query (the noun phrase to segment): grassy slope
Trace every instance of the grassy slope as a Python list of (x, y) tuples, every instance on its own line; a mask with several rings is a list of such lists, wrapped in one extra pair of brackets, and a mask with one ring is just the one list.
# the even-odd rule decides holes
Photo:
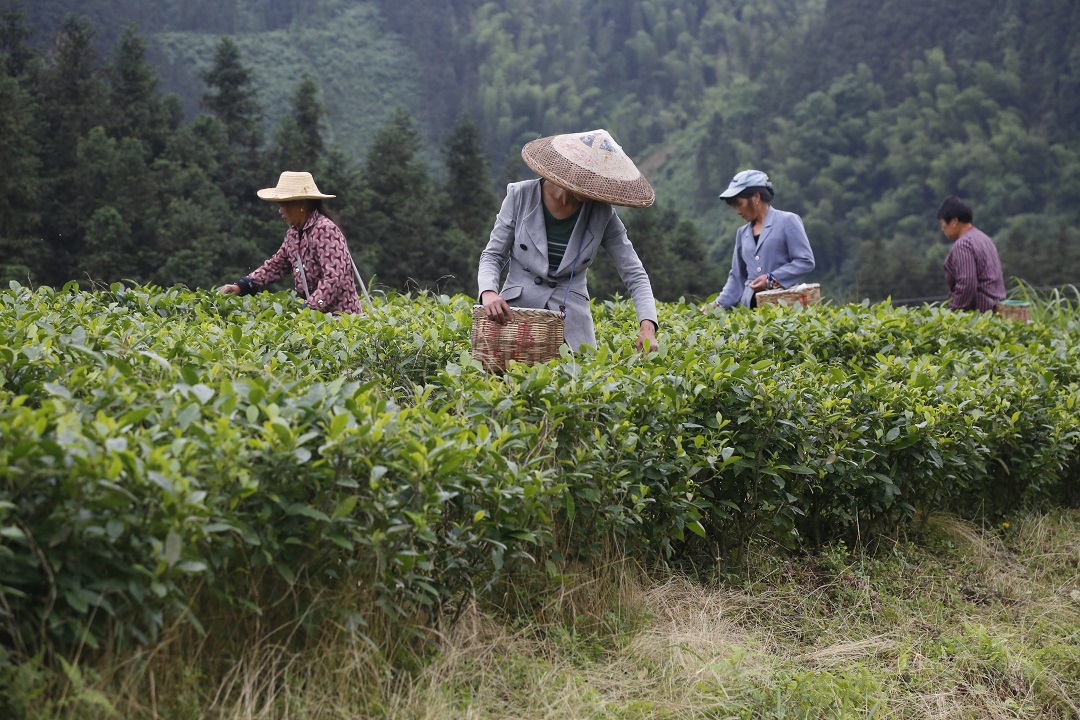
[[(321, 87), (320, 101), (325, 112), (324, 139), (328, 145), (335, 143), (344, 148), (357, 164), (361, 164), (363, 152), (398, 104), (415, 111), (422, 101), (418, 90), (420, 73), (416, 58), (400, 37), (387, 30), (375, 5), (365, 2), (349, 6), (333, 17), (289, 30), (245, 34), (235, 37), (244, 65), (250, 69), (271, 137), (281, 117), (289, 111), (290, 100), (306, 71)], [(171, 91), (174, 85), (183, 86), (183, 92), (197, 95), (204, 90), (198, 75), (210, 66), (219, 36), (200, 33), (173, 32), (156, 34), (151, 39), (177, 73), (165, 85)]]
[(982, 530), (949, 518), (935, 518), (919, 541), (899, 542), (872, 556), (835, 547), (811, 558), (780, 560), (763, 551), (754, 556), (740, 585), (702, 586), (677, 578), (648, 582), (610, 574), (572, 595), (547, 600), (561, 620), (514, 630), (482, 617), (458, 629), (445, 656), (412, 687), (391, 697), (392, 717), (641, 718), (694, 717), (811, 718), (833, 717), (955, 718), (1074, 717), (1080, 714), (1080, 513), (1023, 519), (1008, 528)]
[[(633, 718), (1069, 718), (1080, 716), (1080, 511), (1014, 518), (1007, 527), (979, 528), (948, 517), (936, 517), (910, 539), (884, 543), (873, 554), (834, 546), (808, 557), (779, 556), (767, 548), (755, 548), (743, 573), (717, 582), (702, 582), (615, 565), (569, 577), (562, 592), (539, 597), (520, 587), (506, 594), (512, 613), (472, 608), (439, 641), (439, 654), (419, 661), (416, 673), (396, 675), (340, 628), (308, 639), (307, 649), (295, 655), (279, 649), (298, 628), (268, 617), (223, 642), (174, 634), (144, 658), (118, 664), (97, 685), (123, 717), (294, 718)], [(92, 717), (85, 689), (69, 717)], [(228, 649), (245, 637), (249, 650), (235, 655)], [(341, 606), (363, 602), (363, 597), (333, 598)]]

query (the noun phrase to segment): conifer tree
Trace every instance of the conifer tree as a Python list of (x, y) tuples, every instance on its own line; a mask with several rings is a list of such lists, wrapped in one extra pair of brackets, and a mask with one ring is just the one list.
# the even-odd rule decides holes
[(727, 136), (723, 115), (718, 111), (713, 111), (702, 133), (695, 159), (696, 190), (695, 205), (699, 211), (707, 211), (720, 202), (718, 195), (726, 186), (727, 181), (738, 171), (736, 155)]
[(134, 25), (127, 25), (122, 32), (109, 74), (110, 81), (109, 96), (109, 130), (114, 137), (130, 137), (145, 141), (155, 155), (163, 150), (168, 133), (176, 129), (175, 124), (171, 123), (157, 88), (158, 82), (156, 72), (145, 59), (145, 44)]
[(239, 48), (233, 38), (225, 36), (221, 39), (216, 49), (212, 67), (202, 74), (202, 78), (208, 87), (202, 98), (202, 104), (225, 123), (230, 143), (242, 149), (255, 149), (262, 145), (261, 112), (250, 70), (241, 61)]
[(27, 76), (38, 56), (28, 43), (35, 31), (26, 23), (25, 11), (20, 7), (9, 5), (0, 10), (0, 55), (3, 59), (3, 71), (10, 76), (21, 80)]
[(277, 177), (273, 169), (267, 167), (266, 158), (261, 151), (263, 143), (262, 112), (257, 100), (256, 91), (250, 70), (241, 61), (239, 47), (231, 37), (223, 37), (217, 46), (213, 66), (202, 75), (208, 89), (202, 96), (203, 105), (218, 117), (225, 126), (228, 148), (220, 160), (218, 181), (224, 193), (241, 213), (257, 216), (265, 209), (257, 198), (254, 191)]
[(470, 239), (483, 238), (490, 231), (494, 213), (499, 204), (491, 189), (486, 158), (482, 151), (479, 128), (467, 114), (462, 114), (451, 130), (443, 146), (447, 177), (444, 188), (447, 204), (444, 213), (445, 220), (465, 234)]
[(419, 134), (410, 113), (399, 107), (378, 133), (368, 151), (362, 181), (364, 216), (357, 233), (360, 244), (379, 248), (377, 273), (384, 283), (395, 289), (423, 287), (434, 288), (447, 271), (434, 255), (439, 249), (440, 238), (435, 230), (434, 219), (439, 204), (433, 202), (430, 178), (426, 167), (415, 155), (421, 146)]
[(446, 170), (446, 180), (442, 187), (443, 208), (437, 223), (443, 229), (441, 245), (433, 249), (444, 279), (439, 288), (445, 292), (475, 292), (475, 279), (479, 255), (486, 243), (498, 205), (498, 200), (491, 190), (486, 158), (481, 147), (479, 129), (467, 114), (463, 114), (451, 130), (442, 147)]
[[(260, 202), (253, 213), (234, 211), (235, 200), (219, 186), (222, 161), (231, 154), (224, 125), (217, 117), (203, 114), (171, 136), (164, 156), (153, 167), (158, 210), (155, 246), (151, 253), (142, 250), (144, 267), (152, 268), (149, 279), (164, 284), (182, 283), (190, 287), (216, 287), (226, 280), (241, 277), (258, 265), (281, 241), (280, 221), (266, 203)], [(245, 188), (252, 197), (256, 188)]]
[(110, 205), (101, 205), (90, 217), (86, 232), (86, 253), (80, 258), (79, 269), (96, 282), (108, 283), (128, 278), (138, 280), (132, 273), (134, 259), (131, 250), (132, 235), (130, 226), (116, 209)]
[(72, 168), (78, 139), (85, 136), (90, 129), (103, 123), (106, 113), (106, 91), (96, 47), (96, 32), (87, 20), (74, 16), (67, 16), (55, 41), (56, 50), (48, 60), (42, 79), (43, 110), (48, 124), (46, 151), (46, 163), (55, 170)]
[(78, 274), (76, 268), (78, 257), (83, 251), (83, 227), (88, 218), (80, 216), (78, 208), (86, 206), (90, 199), (79, 197), (77, 183), (77, 150), (80, 140), (88, 135), (91, 129), (104, 123), (106, 112), (106, 91), (98, 56), (95, 50), (96, 33), (86, 20), (67, 15), (55, 42), (55, 51), (46, 61), (39, 89), (45, 128), (42, 144), (43, 175), (46, 185), (42, 198), (43, 236), (51, 246), (52, 254), (42, 278), (45, 283), (61, 282)]
[(37, 203), (41, 187), (40, 140), (43, 128), (39, 120), (40, 107), (32, 94), (33, 87), (28, 76), (38, 55), (26, 44), (33, 33), (27, 24), (24, 10), (15, 6), (8, 6), (0, 10), (0, 156), (4, 163), (4, 172), (0, 174), (0, 251), (9, 263), (20, 260), (27, 237), (35, 234), (40, 220)]
[(36, 109), (29, 93), (21, 87), (15, 78), (0, 71), (0, 155), (4, 160), (4, 172), (0, 173), (0, 268), (0, 283), (13, 279), (25, 282), (35, 269), (47, 260), (47, 248), (41, 243), (38, 232), (40, 217), (38, 210), (41, 184), (35, 113)]
[(318, 84), (305, 72), (291, 99), (291, 113), (282, 119), (277, 138), (275, 155), (279, 166), (282, 170), (309, 171), (318, 166), (323, 154), (324, 146), (321, 131), (323, 109), (318, 100)]

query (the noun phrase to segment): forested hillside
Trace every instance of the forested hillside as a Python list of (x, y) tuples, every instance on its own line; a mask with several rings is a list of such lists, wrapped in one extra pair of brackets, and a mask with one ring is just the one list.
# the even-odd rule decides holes
[[(186, 0), (148, 4), (124, 0), (45, 0), (21, 5), (8, 1), (2, 51), (7, 55), (4, 113), (11, 158), (55, 192), (63, 175), (87, 177), (75, 164), (108, 175), (106, 159), (119, 153), (117, 176), (129, 180), (136, 155), (162, 208), (186, 202), (204, 210), (182, 223), (165, 211), (101, 194), (108, 183), (84, 182), (78, 202), (42, 199), (25, 182), (5, 197), (15, 208), (2, 231), (8, 276), (54, 283), (75, 276), (109, 279), (119, 266), (93, 248), (126, 246), (142, 260), (125, 270), (133, 279), (208, 285), (258, 262), (281, 238), (272, 215), (245, 197), (273, 181), (285, 160), (323, 171), (358, 261), (390, 287), (421, 286), (466, 291), (504, 181), (528, 176), (517, 156), (521, 144), (540, 135), (606, 126), (637, 160), (658, 190), (658, 208), (623, 213), (655, 279), (671, 297), (715, 291), (725, 271), (738, 218), (715, 197), (735, 171), (751, 166), (768, 170), (777, 188), (776, 206), (802, 214), (819, 263), (815, 276), (834, 299), (936, 296), (944, 292), (941, 263), (947, 248), (933, 217), (944, 195), (958, 193), (976, 209), (976, 223), (998, 241), (1006, 274), (1042, 285), (1080, 281), (1077, 223), (1080, 199), (1080, 9), (1070, 0), (981, 0), (957, 6), (942, 0), (766, 0), (749, 4), (736, 0), (552, 1), (308, 0)], [(116, 92), (116, 64), (140, 56), (146, 91), (167, 118), (163, 139), (135, 149), (134, 140), (94, 94)], [(221, 140), (221, 112), (205, 102), (215, 91), (210, 74), (225, 61), (246, 72), (248, 138)], [(445, 148), (465, 131), (475, 188), (463, 191)], [(191, 174), (213, 176), (204, 200), (170, 183), (185, 173), (152, 171), (164, 163), (188, 163)], [(83, 14), (81, 42), (99, 54), (63, 66), (75, 25), (62, 19), (68, 11)], [(45, 82), (49, 74), (98, 82), (99, 88), (61, 98)], [(380, 139), (399, 154), (389, 159), (375, 149)], [(389, 249), (405, 242), (417, 245), (403, 254)], [(222, 160), (226, 147), (246, 160)], [(596, 289), (618, 290), (610, 277)], [(233, 55), (220, 55), (226, 38)]]

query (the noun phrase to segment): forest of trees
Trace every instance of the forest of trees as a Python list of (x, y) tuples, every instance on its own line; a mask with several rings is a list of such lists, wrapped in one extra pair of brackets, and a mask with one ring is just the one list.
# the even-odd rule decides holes
[[(475, 264), (506, 181), (528, 177), (518, 156), (521, 144), (540, 135), (605, 126), (628, 150), (658, 189), (657, 207), (621, 213), (663, 299), (716, 291), (727, 271), (737, 218), (716, 196), (736, 170), (756, 166), (769, 172), (777, 188), (776, 206), (803, 215), (826, 295), (840, 299), (938, 296), (944, 292), (941, 264), (948, 249), (933, 217), (940, 199), (955, 192), (974, 205), (977, 225), (996, 238), (1006, 273), (1041, 286), (1080, 282), (1080, 49), (1080, 6), (1071, 0), (980, 0), (957, 7), (942, 0), (641, 0), (555, 0), (551, 2), (455, 0), (178, 0), (149, 4), (128, 0), (42, 0), (23, 4), (6, 0), (0, 39), (0, 141), (7, 166), (0, 226), (2, 277), (51, 284), (88, 277), (211, 286), (250, 269), (278, 245), (284, 227), (253, 192), (274, 182), (280, 169), (309, 169), (339, 200), (333, 207), (361, 269), (387, 287), (472, 291)], [(593, 283), (599, 294), (620, 290), (609, 268), (597, 267)]]
[[(19, 41), (29, 34), (18, 11), (5, 14), (5, 76), (0, 84), (8, 166), (0, 233), (2, 279), (32, 284), (61, 284), (70, 279), (99, 282), (120, 280), (212, 287), (246, 274), (277, 248), (285, 231), (272, 205), (258, 200), (254, 190), (274, 184), (281, 168), (309, 168), (322, 186), (343, 199), (329, 206), (347, 236), (359, 267), (387, 290), (429, 289), (444, 292), (475, 292), (475, 269), (498, 205), (481, 148), (479, 130), (466, 114), (459, 117), (441, 144), (443, 172), (436, 177), (418, 155), (424, 141), (410, 112), (398, 107), (376, 135), (359, 165), (322, 138), (323, 119), (315, 79), (304, 75), (292, 96), (291, 112), (266, 134), (255, 87), (232, 39), (224, 35), (217, 47), (213, 65), (204, 73), (203, 113), (185, 123), (176, 96), (162, 96), (154, 70), (145, 59), (145, 42), (133, 25), (123, 30), (111, 57), (96, 58), (93, 26), (79, 17), (65, 18), (46, 57)], [(672, 268), (671, 278), (660, 281), (668, 297), (709, 292), (708, 273), (695, 272), (704, 258), (704, 246), (693, 228), (669, 216), (642, 216), (629, 221), (647, 262), (657, 268)]]

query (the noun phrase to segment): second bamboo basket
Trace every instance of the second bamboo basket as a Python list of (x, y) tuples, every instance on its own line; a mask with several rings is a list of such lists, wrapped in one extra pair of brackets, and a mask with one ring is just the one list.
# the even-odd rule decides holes
[(799, 306), (805, 307), (820, 301), (820, 285), (816, 283), (810, 284), (803, 283), (792, 287), (758, 292), (755, 297), (759, 306), (765, 304)]

